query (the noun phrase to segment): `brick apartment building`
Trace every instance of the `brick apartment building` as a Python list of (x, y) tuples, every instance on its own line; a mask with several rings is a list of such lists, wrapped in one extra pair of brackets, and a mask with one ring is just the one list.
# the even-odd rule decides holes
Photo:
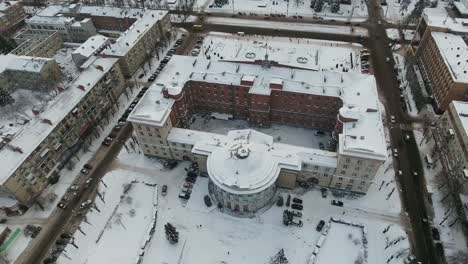
[(267, 127), (273, 123), (332, 131), (330, 149), (338, 148), (336, 152), (319, 150), (286, 145), (292, 153), (301, 159), (304, 165), (289, 172), (276, 184), (293, 189), (298, 181), (311, 182), (326, 186), (362, 193), (367, 191), (381, 164), (386, 160), (387, 154), (381, 117), (375, 86), (375, 80), (372, 76), (350, 73), (318, 72), (289, 68), (264, 60), (251, 64), (231, 62), (222, 62), (183, 56), (173, 56), (163, 72), (139, 103), (129, 118), (134, 126), (138, 140), (145, 154), (170, 159), (198, 161), (201, 171), (208, 171), (205, 164), (209, 156), (194, 152), (195, 146), (220, 135), (186, 129), (194, 113), (218, 112), (231, 115), (235, 118), (247, 120), (254, 126)]
[(25, 18), (26, 16), (20, 1), (5, 1), (0, 3), (0, 34), (8, 34), (14, 32)]

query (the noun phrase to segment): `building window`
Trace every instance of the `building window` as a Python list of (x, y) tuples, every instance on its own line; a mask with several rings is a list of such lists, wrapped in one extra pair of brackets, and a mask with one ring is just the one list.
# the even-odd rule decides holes
[(338, 180), (341, 181), (343, 180), (343, 177), (338, 177)]

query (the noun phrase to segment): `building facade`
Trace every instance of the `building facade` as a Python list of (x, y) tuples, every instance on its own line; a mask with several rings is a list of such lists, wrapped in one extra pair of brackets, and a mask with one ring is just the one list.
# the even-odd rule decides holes
[[(173, 132), (180, 128), (187, 128), (194, 113), (204, 113), (217, 112), (231, 115), (235, 118), (247, 120), (254, 126), (267, 127), (273, 123), (326, 130), (333, 132), (328, 149), (337, 151), (325, 151), (287, 146), (301, 162), (301, 167), (290, 170), (284, 170), (285, 177), (278, 177), (277, 184), (283, 187), (294, 188), (297, 182), (307, 182), (361, 193), (365, 193), (371, 185), (377, 171), (386, 159), (386, 147), (380, 111), (373, 77), (349, 73), (315, 72), (311, 71), (269, 66), (263, 61), (259, 65), (229, 62), (220, 62), (184, 56), (173, 56), (166, 69), (150, 88), (132, 113), (129, 118), (134, 126), (136, 135), (145, 154), (170, 159), (197, 161), (202, 171), (207, 169), (208, 155), (203, 156), (194, 150), (200, 138), (205, 136), (204, 132), (190, 130), (184, 137), (175, 137)], [(365, 100), (360, 96), (366, 96)]]
[(62, 80), (62, 75), (59, 67), (55, 60), (50, 58), (31, 57), (25, 56), (18, 56), (10, 54), (6, 55), (0, 55), (0, 59), (3, 63), (0, 67), (0, 83), (9, 90), (14, 90), (18, 88), (27, 89), (52, 89), (58, 82)]
[(42, 110), (33, 111), (34, 117), (21, 132), (4, 136), (0, 145), (0, 163), (7, 165), (0, 173), (1, 186), (0, 195), (16, 199), (22, 204), (29, 206), (34, 200), (47, 186), (51, 182), (57, 179), (60, 171), (70, 159), (81, 147), (102, 119), (109, 115), (125, 87), (125, 80), (116, 59), (112, 58), (98, 58), (74, 81), (64, 89), (60, 93), (48, 107)]
[(40, 57), (44, 57), (49, 58), (54, 56), (57, 50), (62, 49), (63, 42), (60, 35), (57, 31), (51, 30), (36, 30), (26, 29), (17, 33), (13, 38), (18, 46), (13, 50), (9, 53), (20, 56)]
[(26, 17), (23, 7), (20, 1), (5, 1), (0, 3), (0, 34), (8, 34), (14, 32), (23, 21)]
[(459, 183), (460, 191), (465, 194), (468, 194), (468, 102), (452, 101), (446, 111), (441, 118), (441, 131), (439, 131), (444, 141), (442, 144), (445, 145), (448, 155), (448, 163), (450, 166), (452, 171), (457, 178)]
[(168, 13), (167, 11), (149, 11), (141, 15), (143, 16), (136, 22), (116, 40), (116, 42), (103, 51), (102, 55), (108, 57), (115, 57), (120, 58), (119, 62), (123, 72), (127, 78), (131, 77), (141, 64), (151, 57), (154, 51), (160, 46), (167, 41), (171, 33), (171, 26)]
[(71, 17), (57, 16), (44, 16), (36, 15), (25, 21), (30, 29), (38, 31), (57, 31), (60, 35), (63, 41), (73, 42), (77, 42), (81, 43), (85, 41), (92, 36), (96, 35), (97, 32), (91, 19), (87, 18), (80, 20)]
[(454, 100), (460, 100), (464, 101), (468, 100), (468, 47), (464, 40), (461, 36), (449, 33), (435, 32), (431, 32), (428, 36), (428, 38), (421, 42), (416, 54), (416, 58), (425, 86), (429, 93), (433, 95), (434, 103), (436, 107), (439, 111), (443, 111), (447, 109), (450, 102)]

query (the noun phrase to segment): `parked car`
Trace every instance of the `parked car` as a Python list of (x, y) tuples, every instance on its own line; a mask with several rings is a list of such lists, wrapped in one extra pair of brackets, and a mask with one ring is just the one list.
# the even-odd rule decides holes
[(145, 75), (146, 74), (142, 73), (137, 77), (140, 79), (144, 77)]
[(210, 197), (208, 196), (210, 195), (205, 195), (204, 198), (204, 202), (207, 207), (211, 207), (212, 206), (212, 202)]
[(325, 134), (325, 132), (320, 130), (316, 130), (318, 131), (315, 131), (314, 135), (317, 136), (324, 136)]
[(84, 164), (83, 167), (84, 168), (90, 170), (93, 168), (92, 165), (88, 164)]
[(298, 198), (294, 198), (293, 197), (292, 202), (298, 204), (302, 204), (303, 202), (303, 200)]
[(74, 184), (70, 186), (69, 189), (71, 191), (77, 191), (79, 188), (79, 186), (75, 184)]
[(333, 200), (332, 199), (331, 204), (335, 206), (342, 207), (344, 205), (343, 202), (337, 200)]
[(186, 183), (187, 182), (194, 184), (196, 182), (196, 178), (190, 177), (186, 177), (185, 181), (186, 179)]
[(89, 172), (89, 170), (85, 168), (83, 168), (83, 170), (82, 168), (80, 172), (83, 174), (87, 175)]
[(183, 184), (183, 188), (193, 189), (191, 188), (193, 188), (193, 184), (189, 183), (190, 182), (186, 182)]
[(163, 185), (162, 188), (162, 196), (166, 196), (167, 194), (167, 187), (168, 189), (167, 185)]
[(321, 232), (325, 224), (325, 221), (324, 220), (320, 220), (316, 228), (316, 231)]
[(67, 208), (67, 204), (62, 202), (60, 202), (57, 204), (57, 208), (58, 207), (62, 209), (66, 209)]
[(299, 204), (297, 204), (293, 203), (291, 206), (291, 208), (297, 210), (301, 211), (303, 209), (303, 205)]
[(327, 196), (327, 189), (325, 188), (321, 188), (321, 190), (322, 198), (326, 198)]
[(187, 200), (190, 198), (190, 194), (185, 193), (181, 191), (179, 194), (179, 198)]
[(319, 148), (322, 150), (326, 149), (325, 148), (325, 145), (324, 144), (320, 142), (319, 144)]

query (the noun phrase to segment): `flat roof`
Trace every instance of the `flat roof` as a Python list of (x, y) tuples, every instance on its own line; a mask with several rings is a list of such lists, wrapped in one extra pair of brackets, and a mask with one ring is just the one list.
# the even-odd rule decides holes
[(94, 16), (101, 16), (121, 18), (129, 17), (130, 18), (138, 18), (145, 12), (143, 9), (123, 7), (99, 6), (90, 6), (79, 4), (54, 4), (48, 6), (36, 14), (43, 16), (55, 16), (61, 13), (67, 13), (86, 14)]
[(109, 39), (110, 38), (100, 35), (95, 35), (89, 38), (75, 50), (72, 54), (79, 54), (85, 57), (89, 57), (91, 56), (106, 43)]
[(139, 20), (134, 23), (117, 39), (115, 43), (110, 46), (103, 51), (103, 55), (116, 56), (125, 56), (128, 51), (136, 44), (143, 35), (168, 13), (168, 11), (164, 11), (150, 10), (145, 13)]
[[(92, 89), (91, 89), (117, 62), (118, 58), (99, 58), (89, 67), (85, 70), (70, 84), (65, 88), (64, 92), (60, 93), (55, 99), (49, 102), (44, 111), (31, 119), (28, 124), (23, 127), (22, 130), (15, 133), (9, 145), (0, 150), (0, 164), (3, 168), (0, 171), (0, 184), (4, 183), (30, 155), (49, 135), (55, 128), (80, 102)], [(8, 146), (15, 147), (21, 150), (22, 152), (14, 151)], [(48, 119), (51, 124), (42, 121)], [(83, 86), (84, 90), (77, 87)]]
[(462, 1), (454, 1), (453, 4), (459, 12), (463, 15), (468, 15), (468, 2), (466, 1), (460, 0)]
[[(385, 160), (387, 155), (385, 138), (377, 92), (375, 78), (371, 75), (349, 72), (342, 73), (338, 72), (322, 71), (318, 72), (309, 70), (295, 69), (283, 67), (263, 67), (259, 65), (209, 60), (202, 58), (174, 55), (147, 92), (129, 117), (130, 121), (156, 125), (164, 123), (171, 110), (173, 99), (162, 99), (162, 89), (167, 87), (169, 94), (178, 95), (187, 81), (192, 80), (223, 84), (240, 85), (241, 80), (246, 76), (256, 76), (254, 83), (249, 92), (255, 94), (270, 94), (269, 84), (271, 79), (279, 79), (283, 81), (283, 86), (282, 90), (307, 94), (337, 97), (341, 98), (346, 112), (352, 111), (356, 121), (343, 123), (343, 142), (340, 141), (341, 152), (366, 157), (378, 158)], [(161, 110), (162, 105), (166, 106), (165, 110)], [(157, 112), (150, 110), (156, 108)], [(159, 100), (159, 104), (154, 103)]]
[(450, 72), (452, 77), (455, 81), (459, 82), (468, 83), (468, 47), (466, 43), (461, 36), (453, 34), (440, 32), (431, 32), (432, 37), (434, 40)]
[(30, 72), (34, 72), (38, 73), (42, 71), (43, 67), (48, 63), (55, 60), (52, 58), (35, 57), (25, 56), (19, 56), (11, 54), (5, 55), (0, 55), (0, 73), (6, 70), (25, 71)]
[(26, 23), (29, 24), (51, 24), (62, 25), (66, 23), (72, 23), (74, 20), (75, 19), (71, 17), (57, 16), (46, 16), (34, 15), (34, 16), (26, 20)]
[(454, 106), (454, 108), (458, 117), (459, 117), (460, 123), (462, 124), (465, 135), (468, 135), (468, 102), (456, 101), (452, 101), (452, 103)]
[(453, 32), (468, 33), (468, 19), (462, 18), (456, 18), (450, 17), (445, 9), (441, 8), (425, 8), (422, 15), (428, 25), (434, 27), (445, 28)]

